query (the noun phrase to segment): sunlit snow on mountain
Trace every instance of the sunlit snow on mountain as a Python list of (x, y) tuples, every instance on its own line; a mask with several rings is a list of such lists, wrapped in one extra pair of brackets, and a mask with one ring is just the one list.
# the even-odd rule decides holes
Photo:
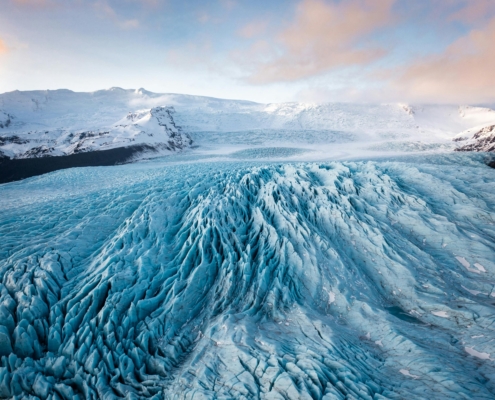
[(476, 131), (495, 124), (495, 111), (489, 108), (479, 107), (435, 105), (327, 103), (288, 103), (262, 104), (239, 100), (228, 100), (189, 95), (152, 93), (143, 89), (133, 90), (113, 88), (89, 93), (78, 93), (67, 90), (12, 92), (0, 94), (0, 156), (19, 159), (38, 157), (67, 155), (133, 146), (140, 146), (155, 151), (143, 157), (167, 154), (192, 148), (202, 155), (227, 155), (252, 148), (275, 147), (301, 148), (313, 152), (312, 159), (332, 158), (336, 159), (366, 155), (371, 156), (384, 152), (397, 154), (402, 152), (448, 150), (464, 144), (452, 141), (471, 137)]

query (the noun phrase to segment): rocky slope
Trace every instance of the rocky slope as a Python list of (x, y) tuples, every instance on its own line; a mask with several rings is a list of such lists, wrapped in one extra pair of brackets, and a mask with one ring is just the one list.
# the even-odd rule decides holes
[(470, 136), (470, 132), (463, 133), (454, 139), (456, 141), (461, 143), (461, 146), (455, 149), (457, 151), (466, 151), (489, 152), (495, 152), (495, 125), (490, 125), (474, 131), (476, 132)]
[(130, 105), (117, 101), (120, 96), (116, 96), (111, 92), (105, 96), (99, 96), (95, 93), (89, 94), (65, 91), (45, 92), (13, 92), (0, 95), (0, 155), (13, 159), (32, 158), (50, 156), (62, 156), (100, 150), (105, 150), (131, 146), (139, 146), (167, 152), (183, 149), (191, 145), (192, 141), (190, 137), (174, 120), (175, 111), (173, 106), (156, 106), (144, 109), (138, 108), (134, 111), (126, 111)]

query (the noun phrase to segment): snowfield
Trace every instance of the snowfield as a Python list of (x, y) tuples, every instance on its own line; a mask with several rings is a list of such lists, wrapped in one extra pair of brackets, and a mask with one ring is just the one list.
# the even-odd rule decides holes
[(9, 158), (24, 158), (67, 155), (98, 150), (103, 150), (136, 145), (145, 145), (154, 147), (164, 154), (190, 146), (192, 142), (189, 136), (174, 121), (175, 109), (169, 106), (158, 106), (150, 108), (129, 110), (124, 95), (126, 91), (120, 89), (90, 93), (75, 93), (68, 90), (6, 93), (0, 96), (0, 151)]
[(32, 395), (41, 398), (285, 398), (289, 399), (406, 398), (492, 399), (495, 394), (494, 367), (495, 193), (494, 170), (485, 165), (481, 154), (451, 153), (447, 155), (413, 156), (399, 160), (310, 163), (232, 162), (191, 162), (186, 155), (120, 166), (70, 169), (0, 186), (0, 295), (0, 396), (7, 397)]
[(421, 151), (436, 149), (451, 150), (457, 146), (452, 140), (458, 133), (495, 124), (495, 111), (488, 108), (461, 106), (417, 106), (402, 104), (363, 104), (341, 103), (314, 104), (298, 103), (263, 104), (237, 100), (227, 100), (188, 95), (152, 93), (143, 89), (133, 90), (112, 88), (89, 93), (78, 93), (67, 90), (22, 92), (18, 91), (0, 94), (0, 157), (19, 158), (57, 156), (137, 145), (156, 148), (155, 156), (189, 148), (193, 142), (205, 152), (221, 150), (237, 151), (253, 147), (279, 146), (304, 147), (340, 157), (347, 153), (334, 145), (354, 143), (353, 154), (359, 148), (363, 153), (387, 151), (398, 152), (414, 150)]

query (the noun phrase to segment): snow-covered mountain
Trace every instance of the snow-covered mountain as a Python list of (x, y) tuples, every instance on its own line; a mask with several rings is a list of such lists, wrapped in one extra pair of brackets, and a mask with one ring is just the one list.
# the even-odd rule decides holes
[(130, 112), (124, 95), (126, 91), (113, 90), (90, 93), (77, 93), (65, 90), (55, 91), (13, 92), (0, 95), (0, 150), (6, 156), (12, 158), (22, 158), (65, 155), (96, 150), (102, 150), (134, 145), (146, 145), (152, 148), (168, 151), (172, 151), (188, 147), (192, 142), (190, 137), (174, 120), (175, 109), (170, 106), (159, 106), (143, 109), (137, 108)]
[(461, 146), (455, 149), (458, 151), (467, 151), (490, 152), (495, 152), (495, 125), (489, 125), (479, 129), (473, 129), (460, 133), (457, 137), (453, 139), (461, 144)]
[(495, 124), (495, 112), (489, 108), (456, 106), (414, 106), (402, 104), (367, 104), (333, 103), (319, 104), (297, 103), (263, 104), (237, 100), (228, 100), (189, 95), (152, 93), (143, 89), (133, 90), (112, 88), (89, 93), (78, 93), (67, 90), (22, 92), (18, 91), (0, 94), (0, 152), (11, 158), (21, 158), (62, 155), (134, 145), (145, 145), (167, 151), (187, 148), (192, 143), (191, 138), (200, 146), (220, 147), (225, 144), (257, 144), (290, 143), (294, 144), (317, 143), (379, 142), (394, 140), (428, 143), (435, 142), (448, 142), (458, 134), (469, 129)]

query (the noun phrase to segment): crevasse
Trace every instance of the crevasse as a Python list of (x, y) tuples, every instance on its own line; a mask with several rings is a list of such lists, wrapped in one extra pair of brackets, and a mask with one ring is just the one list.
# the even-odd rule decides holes
[(160, 161), (108, 168), (86, 168), (66, 170), (0, 187), (0, 294), (0, 397), (33, 396), (40, 398), (252, 398), (273, 399), (494, 398), (494, 378), (495, 190), (494, 172), (473, 156), (450, 155), (426, 163), (387, 161), (312, 163), (212, 163), (172, 165)]

